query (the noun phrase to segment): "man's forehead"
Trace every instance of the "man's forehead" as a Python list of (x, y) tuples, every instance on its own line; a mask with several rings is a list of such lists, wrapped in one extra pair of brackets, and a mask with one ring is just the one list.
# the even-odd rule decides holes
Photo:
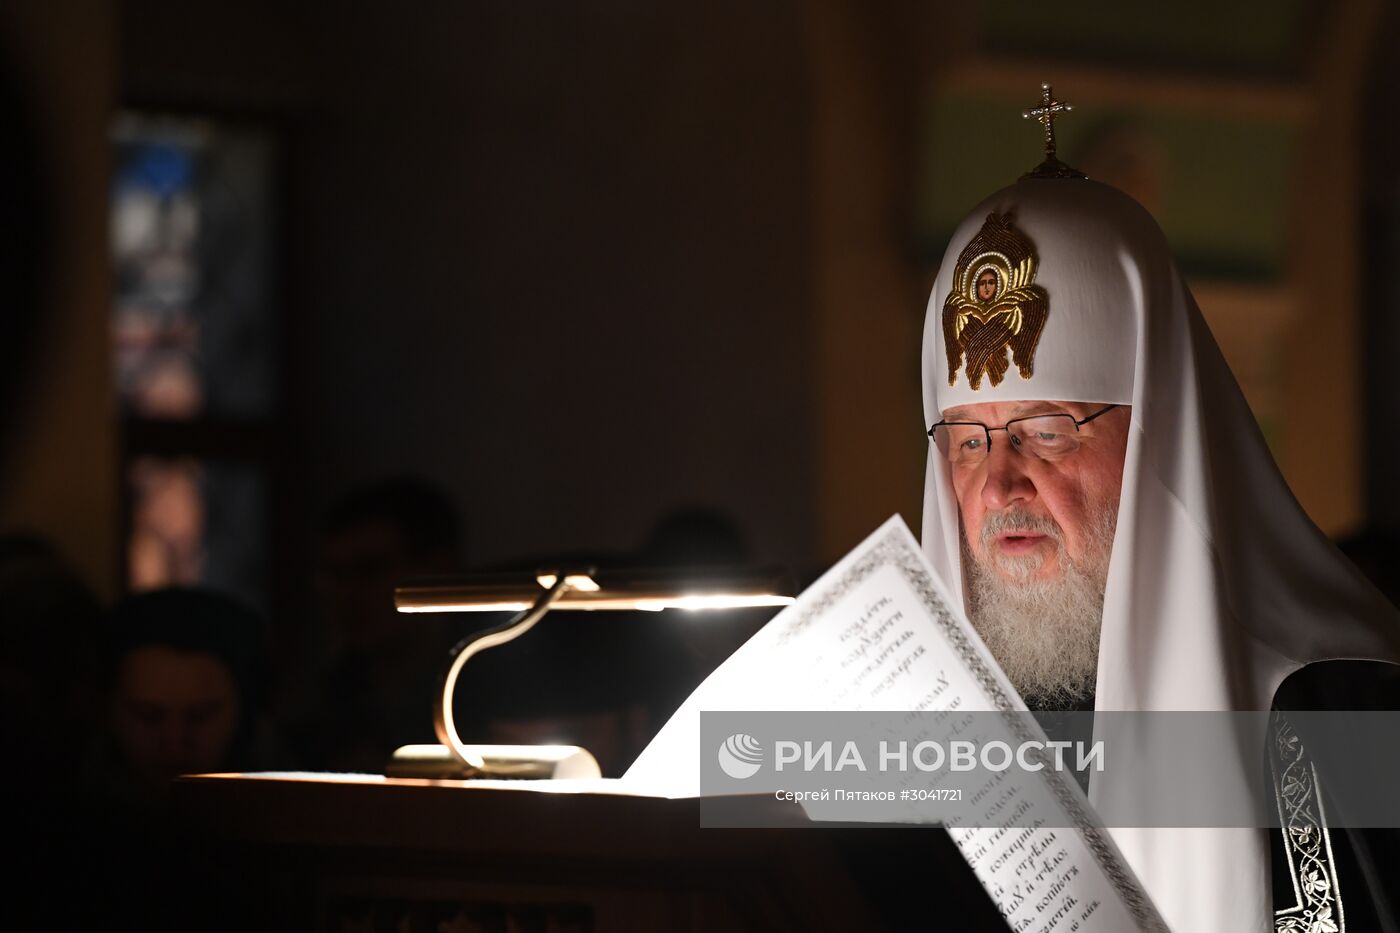
[(943, 419), (949, 421), (985, 421), (998, 418), (1006, 419), (1043, 412), (1056, 411), (1062, 412), (1066, 411), (1075, 412), (1082, 408), (1087, 407), (1086, 403), (1055, 400), (1009, 400), (956, 406), (943, 410)]

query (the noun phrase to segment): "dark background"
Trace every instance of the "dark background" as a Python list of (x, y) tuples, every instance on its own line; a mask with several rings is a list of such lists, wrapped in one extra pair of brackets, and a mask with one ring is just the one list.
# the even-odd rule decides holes
[[(444, 486), (465, 518), (468, 564), (489, 565), (555, 553), (631, 553), (663, 514), (679, 506), (714, 506), (737, 521), (757, 559), (813, 574), (895, 510), (917, 527), (923, 453), (916, 353), (923, 306), (951, 216), (1036, 159), (1036, 131), (1018, 120), (1043, 75), (1077, 106), (1080, 140), (1061, 149), (1152, 203), (1181, 256), (1207, 255), (1192, 280), (1303, 504), (1334, 535), (1395, 522), (1396, 504), (1383, 470), (1385, 433), (1365, 430), (1365, 417), (1394, 407), (1383, 364), (1395, 353), (1384, 279), (1396, 202), (1388, 103), (1396, 80), (1384, 53), (1398, 26), (1383, 3), (1262, 3), (1166, 17), (1149, 6), (1090, 5), (1051, 17), (1032, 4), (762, 4), (533, 6), (423, 2), (409, 12), (370, 4), (88, 2), (8, 4), (3, 18), (11, 149), (31, 170), (11, 172), (26, 234), (6, 316), (14, 329), (0, 525), (34, 529), (57, 541), (107, 598), (125, 588), (126, 495), (120, 463), (131, 442), (109, 384), (105, 195), (111, 162), (108, 133), (117, 112), (199, 116), (268, 133), (275, 143), (276, 412), (246, 440), (215, 425), (207, 448), (271, 462), (266, 558), (271, 609), (301, 613), (317, 518), (343, 492), (382, 474), (411, 473)], [(1269, 203), (1219, 204), (1252, 171), (1277, 179)], [(1206, 145), (1224, 123), (1244, 134), (1228, 159)], [(1107, 117), (1129, 126), (1126, 144), (1099, 141)], [(969, 106), (987, 119), (985, 133), (948, 121)], [(1242, 244), (1240, 256), (1218, 256), (1220, 242)]]
[[(244, 466), (256, 483), (208, 474), (207, 529), (241, 528), (240, 573), (163, 580), (221, 585), (261, 610), (280, 694), (363, 699), (363, 711), (339, 704), (352, 733), (383, 706), (350, 676), (323, 690), (310, 668), (330, 658), (318, 588), (326, 513), (347, 494), (385, 476), (413, 476), (439, 487), (463, 527), (455, 567), (526, 566), (562, 556), (612, 562), (669, 560), (652, 532), (675, 509), (704, 508), (733, 553), (810, 579), (896, 511), (918, 532), (926, 444), (917, 368), (925, 302), (950, 229), (969, 207), (1040, 160), (1038, 128), (1020, 119), (1046, 79), (1076, 110), (1061, 123), (1061, 157), (1139, 198), (1158, 217), (1295, 493), (1316, 522), (1381, 577), (1394, 572), (1400, 501), (1394, 482), (1400, 299), (1390, 280), (1400, 246), (1400, 145), (1394, 129), (1400, 13), (1382, 0), (987, 2), (544, 3), (11, 0), (0, 5), (0, 289), (0, 533), (31, 533), (53, 544), (104, 607), (151, 582), (137, 573), (134, 462), (153, 455)], [(268, 221), (250, 248), (265, 258), (268, 287), (257, 305), (272, 401), (253, 418), (212, 412), (181, 422), (134, 415), (117, 389), (113, 205), (118, 186), (116, 128), (129, 118), (195, 120), (271, 141)], [(607, 652), (590, 636), (533, 640), (551, 663), (605, 689), (591, 699), (610, 715), (631, 701), (627, 677), (650, 671), (661, 694), (705, 673), (694, 658), (722, 659), (754, 619), (709, 642), (692, 630), (668, 646), (637, 637), (633, 619), (612, 616)], [(48, 627), (45, 658), (68, 663), (92, 632)], [(210, 329), (204, 354), (237, 354), (235, 337)], [(508, 670), (487, 691), (511, 699), (519, 676)], [(404, 662), (404, 683), (429, 684), (436, 653), (421, 673)], [(43, 808), (33, 808), (36, 836), (53, 835)], [(653, 729), (679, 696), (650, 708)], [(586, 695), (560, 679), (559, 697)]]

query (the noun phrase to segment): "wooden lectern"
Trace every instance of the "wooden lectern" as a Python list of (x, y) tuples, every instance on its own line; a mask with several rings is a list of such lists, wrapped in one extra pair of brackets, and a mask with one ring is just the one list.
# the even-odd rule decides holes
[[(941, 830), (813, 829), (796, 806), (765, 798), (731, 798), (738, 805), (765, 808), (766, 822), (791, 821), (792, 829), (702, 829), (699, 801), (645, 798), (599, 793), (546, 793), (454, 781), (307, 774), (303, 775), (215, 775), (184, 778), (176, 784), (176, 803), (192, 836), (240, 867), (258, 925), (268, 928), (328, 931), (482, 931), (560, 933), (595, 931), (739, 931), (884, 930), (905, 928), (893, 915), (922, 916), (924, 929), (1005, 930), (998, 916)], [(915, 853), (890, 856), (879, 838)]]

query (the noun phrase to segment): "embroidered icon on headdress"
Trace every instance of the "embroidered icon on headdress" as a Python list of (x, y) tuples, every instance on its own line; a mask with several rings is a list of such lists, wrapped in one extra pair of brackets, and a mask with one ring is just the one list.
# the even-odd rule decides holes
[(1022, 378), (1032, 377), (1034, 354), (1048, 315), (1048, 297), (1044, 289), (1033, 284), (1036, 270), (1036, 258), (1030, 241), (1011, 225), (1010, 216), (991, 213), (976, 236), (961, 253), (955, 266), (953, 287), (943, 306), (943, 327), (948, 363), (948, 385), (955, 386), (958, 372), (966, 355), (965, 373), (973, 390), (979, 389), (984, 374), (993, 387), (999, 385), (1010, 366), (1005, 353), (1008, 348)]

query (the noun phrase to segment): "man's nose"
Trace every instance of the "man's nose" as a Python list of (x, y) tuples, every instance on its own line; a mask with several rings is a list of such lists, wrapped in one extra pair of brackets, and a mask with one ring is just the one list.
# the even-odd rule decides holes
[(985, 508), (991, 511), (1000, 511), (1014, 502), (1027, 503), (1037, 495), (1034, 485), (1026, 471), (1026, 457), (1013, 448), (1010, 437), (1003, 433), (994, 437), (985, 464), (985, 474), (982, 489), (982, 501)]

